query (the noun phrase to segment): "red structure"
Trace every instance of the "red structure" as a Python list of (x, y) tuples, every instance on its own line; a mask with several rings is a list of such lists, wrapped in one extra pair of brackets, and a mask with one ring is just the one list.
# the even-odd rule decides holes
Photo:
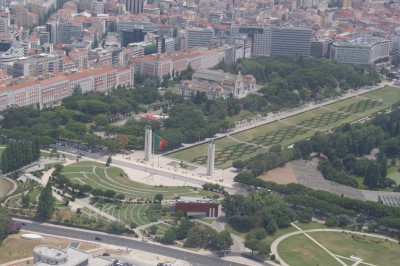
[(218, 213), (219, 203), (215, 200), (199, 200), (193, 201), (177, 200), (177, 201), (170, 204), (170, 209), (176, 213), (178, 211), (183, 211), (183, 212), (188, 219), (193, 219), (209, 217), (211, 218), (218, 217)]

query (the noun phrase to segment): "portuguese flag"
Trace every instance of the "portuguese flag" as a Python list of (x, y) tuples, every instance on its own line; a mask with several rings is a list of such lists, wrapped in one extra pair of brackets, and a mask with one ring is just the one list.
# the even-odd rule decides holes
[(160, 151), (167, 145), (167, 141), (161, 137), (157, 135), (155, 135), (154, 138), (154, 145), (153, 143), (154, 150), (156, 150)]

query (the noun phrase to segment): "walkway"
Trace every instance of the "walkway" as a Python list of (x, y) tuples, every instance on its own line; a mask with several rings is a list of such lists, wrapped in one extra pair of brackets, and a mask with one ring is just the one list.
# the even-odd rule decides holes
[(261, 147), (267, 149), (269, 148), (266, 146), (265, 146), (258, 144), (256, 144), (248, 142), (243, 141), (233, 137), (231, 135), (227, 134), (226, 137), (227, 137), (239, 143), (240, 143), (253, 146), (256, 147)]
[[(350, 233), (356, 235), (366, 236), (378, 238), (387, 240), (395, 243), (399, 243), (397, 240), (380, 235), (368, 233), (358, 232), (339, 229), (317, 229), (303, 230), (293, 223), (290, 224), (295, 227), (298, 231), (292, 232), (285, 235), (279, 237), (272, 243), (271, 248), (271, 254), (275, 254), (276, 260), (280, 261), (280, 264), (284, 266), (291, 266), (285, 262), (280, 256), (278, 251), (278, 247), (281, 242), (287, 238), (294, 236), (294, 235), (303, 234), (319, 246), (324, 250), (330, 255), (334, 257), (337, 261), (343, 265), (348, 265), (340, 260), (340, 256), (336, 255), (331, 252), (321, 244), (318, 242), (307, 233), (314, 232), (334, 232), (343, 233), (341, 232)], [(356, 262), (354, 264), (359, 263), (360, 258), (355, 258), (355, 257), (351, 258)], [(373, 266), (372, 264), (368, 264), (364, 262), (361, 263)]]

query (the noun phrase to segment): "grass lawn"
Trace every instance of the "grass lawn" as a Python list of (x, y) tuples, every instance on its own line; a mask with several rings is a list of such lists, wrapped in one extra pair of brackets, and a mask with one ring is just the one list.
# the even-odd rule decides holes
[(324, 250), (318, 246), (303, 234), (299, 234), (286, 239), (281, 242), (278, 247), (278, 252), (281, 258), (289, 265), (304, 266), (318, 265), (325, 266), (335, 266), (342, 265), (338, 262)]
[(116, 205), (108, 203), (103, 206), (96, 206), (104, 212), (109, 214), (113, 216), (121, 221), (126, 222), (124, 223), (129, 224), (132, 222), (136, 223), (139, 226), (145, 225), (154, 222), (146, 216), (146, 212), (150, 205), (148, 204), (134, 204)]
[[(66, 248), (71, 241), (63, 238), (59, 238), (47, 236), (42, 240), (25, 240), (20, 238), (21, 232), (20, 234), (8, 236), (0, 247), (0, 264), (1, 264), (15, 260), (20, 259), (31, 257), (33, 248), (39, 245), (48, 244), (57, 247)], [(91, 243), (81, 242), (80, 249), (87, 250), (93, 249), (97, 247), (97, 245)]]
[(277, 230), (274, 235), (267, 235), (267, 236), (264, 240), (266, 243), (270, 245), (279, 237), (286, 234), (297, 231), (297, 229), (292, 226), (286, 228), (280, 229)]
[(234, 134), (232, 136), (237, 139), (248, 142), (256, 137), (266, 135), (264, 134), (276, 131), (277, 131), (283, 128), (290, 127), (280, 122), (273, 122), (264, 125)]
[(379, 265), (398, 265), (400, 250), (400, 244), (382, 239), (371, 237), (364, 237), (360, 235), (355, 235), (332, 232), (315, 232), (310, 234), (312, 237), (322, 244), (328, 249), (335, 254), (347, 257), (354, 256), (362, 258), (364, 262)]
[[(278, 121), (237, 133), (230, 136), (240, 141), (248, 142), (268, 147), (275, 144), (280, 144), (286, 146), (294, 143), (300, 140), (309, 138), (315, 134), (316, 130), (324, 131), (333, 129), (343, 124), (352, 122), (374, 113), (378, 112), (390, 106), (400, 100), (400, 89), (392, 87), (383, 87), (383, 88), (344, 100), (322, 107), (283, 119), (282, 122)], [(216, 139), (216, 167), (224, 169), (230, 167), (233, 161), (239, 159), (246, 160), (266, 150), (263, 148), (259, 148), (249, 145), (248, 147), (240, 146), (240, 143), (228, 138)], [(195, 163), (205, 165), (207, 160), (207, 144), (202, 144), (167, 155), (168, 156), (177, 159)], [(303, 128), (288, 125), (284, 122), (295, 125), (302, 126)]]
[(320, 116), (324, 114), (333, 112), (322, 108), (318, 108), (309, 111), (303, 112), (303, 113), (291, 116), (281, 120), (291, 124), (299, 124), (303, 121), (311, 119), (317, 116)]
[(318, 229), (324, 229), (329, 228), (327, 227), (323, 224), (318, 223), (314, 222), (306, 223), (302, 223), (299, 222), (295, 224), (303, 230)]
[(190, 187), (159, 187), (151, 186), (136, 182), (128, 178), (122, 169), (115, 167), (106, 167), (102, 164), (88, 161), (83, 161), (65, 167), (62, 172), (66, 177), (70, 178), (72, 182), (82, 184), (88, 184), (95, 188), (99, 188), (103, 190), (111, 189), (117, 192), (125, 195), (128, 200), (129, 198), (136, 199), (153, 199), (155, 194), (161, 193), (164, 195), (164, 199), (171, 199), (177, 196), (192, 196), (213, 195), (213, 193), (202, 191), (201, 195), (200, 194), (200, 189), (195, 190)]
[(398, 166), (392, 166), (388, 168), (387, 173), (387, 178), (390, 178), (396, 181), (397, 185), (400, 185), (400, 172), (398, 172), (398, 169), (400, 166), (396, 165)]
[(395, 103), (400, 100), (400, 89), (398, 88), (388, 86), (380, 89), (363, 94), (360, 96), (372, 99), (380, 99), (382, 100), (384, 104), (389, 106)]
[[(216, 150), (215, 159), (215, 167), (220, 169), (224, 169), (230, 167), (233, 161), (240, 158), (243, 159), (247, 159), (256, 154), (261, 152), (265, 152), (267, 150), (254, 146), (241, 143), (227, 137), (225, 137), (215, 141)], [(208, 143), (206, 143), (190, 148), (186, 149), (167, 155), (169, 157), (174, 158), (178, 160), (182, 160), (193, 163), (202, 165), (206, 164), (207, 158), (207, 151)]]
[(37, 204), (38, 199), (40, 192), (41, 194), (42, 187), (40, 186), (38, 186), (34, 188), (32, 192), (29, 193), (30, 201), (33, 204)]
[(238, 231), (232, 227), (228, 224), (225, 224), (225, 230), (226, 230), (235, 235), (243, 239), (245, 239), (246, 233), (247, 232), (242, 232)]

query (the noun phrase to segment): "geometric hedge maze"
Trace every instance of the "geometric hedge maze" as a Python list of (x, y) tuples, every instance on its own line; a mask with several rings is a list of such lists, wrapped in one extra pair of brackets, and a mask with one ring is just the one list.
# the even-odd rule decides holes
[(344, 119), (350, 115), (345, 113), (332, 112), (328, 112), (330, 113), (325, 113), (319, 116), (317, 116), (307, 120), (305, 120), (298, 124), (298, 125), (310, 128), (320, 128), (336, 122), (340, 120)]
[[(242, 157), (243, 155), (248, 154), (252, 154), (257, 150), (260, 148), (251, 145), (243, 144), (245, 143), (242, 143), (233, 145), (227, 147), (222, 150), (218, 151), (215, 152), (215, 165), (221, 165), (229, 161), (233, 161), (238, 159)], [(203, 165), (205, 165), (207, 160), (207, 156), (199, 156), (191, 161), (191, 162)]]
[[(269, 132), (254, 138), (248, 141), (247, 142), (259, 145), (266, 146), (282, 143), (283, 141), (305, 133), (311, 129), (318, 129), (346, 118), (352, 114), (360, 113), (378, 106), (382, 104), (380, 100), (365, 99), (347, 106), (342, 107), (337, 111), (341, 112), (333, 111), (299, 122), (297, 125), (302, 127), (288, 126), (275, 131)], [(229, 161), (233, 161), (239, 159), (246, 154), (252, 154), (260, 148), (242, 143), (239, 144), (231, 145), (215, 153), (215, 165), (221, 165)], [(206, 164), (207, 156), (199, 156), (191, 161), (191, 162), (203, 165)]]
[(378, 100), (368, 99), (364, 100), (362, 100), (356, 103), (350, 104), (352, 105), (345, 106), (339, 109), (339, 111), (356, 114), (357, 113), (363, 112), (369, 109), (375, 108), (376, 107), (382, 104), (382, 102)]

